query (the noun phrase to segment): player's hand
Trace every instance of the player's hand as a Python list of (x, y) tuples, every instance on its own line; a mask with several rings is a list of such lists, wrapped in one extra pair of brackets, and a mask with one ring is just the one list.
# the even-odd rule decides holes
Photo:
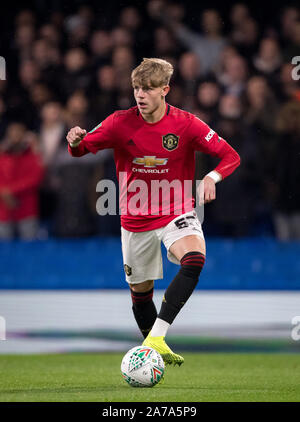
[(202, 187), (200, 183), (198, 194), (199, 192), (199, 205), (202, 205), (211, 202), (216, 199), (216, 192), (215, 181), (209, 176), (205, 176), (202, 183)]
[(68, 133), (66, 138), (69, 144), (77, 143), (81, 141), (86, 135), (87, 134), (86, 130), (83, 129), (78, 126), (75, 127), (70, 129)]

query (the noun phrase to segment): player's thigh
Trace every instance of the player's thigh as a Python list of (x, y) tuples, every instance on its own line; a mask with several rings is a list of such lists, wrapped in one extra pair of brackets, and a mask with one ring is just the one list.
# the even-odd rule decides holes
[(163, 278), (162, 267), (161, 243), (155, 231), (137, 232), (130, 232), (121, 227), (122, 250), (124, 269), (126, 276), (126, 280), (130, 285), (143, 283), (149, 281)]
[(162, 240), (168, 252), (168, 259), (172, 262), (180, 265), (181, 258), (187, 253), (197, 251), (202, 253), (205, 255), (206, 251), (204, 234), (203, 233), (201, 224), (195, 211), (192, 211), (177, 217), (166, 226), (162, 235)]
[(190, 252), (201, 252), (204, 256), (206, 253), (206, 247), (204, 238), (199, 237), (201, 236), (195, 235), (187, 235), (174, 242), (169, 249), (172, 254), (180, 261), (184, 255)]

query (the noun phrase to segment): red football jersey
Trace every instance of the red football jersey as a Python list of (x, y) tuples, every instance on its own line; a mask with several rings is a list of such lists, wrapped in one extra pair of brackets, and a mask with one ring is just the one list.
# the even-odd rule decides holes
[[(149, 123), (143, 119), (136, 105), (128, 110), (116, 111), (85, 136), (77, 148), (68, 147), (71, 155), (78, 157), (90, 152), (94, 153), (105, 148), (113, 148), (117, 174), (120, 188), (120, 202), (121, 224), (125, 229), (135, 232), (157, 229), (164, 226), (177, 216), (192, 210), (194, 206), (191, 193), (191, 185), (194, 177), (195, 165), (195, 150), (221, 158), (220, 164), (214, 169), (224, 178), (233, 172), (240, 162), (239, 154), (206, 124), (191, 113), (187, 112), (166, 104), (166, 112), (162, 119), (155, 123)], [(160, 189), (166, 182), (166, 190)]]

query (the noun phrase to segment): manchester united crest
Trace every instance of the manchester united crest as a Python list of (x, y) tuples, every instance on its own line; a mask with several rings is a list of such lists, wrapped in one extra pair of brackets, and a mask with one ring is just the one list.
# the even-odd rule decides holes
[(176, 135), (171, 133), (167, 133), (169, 134), (163, 135), (162, 139), (163, 147), (168, 150), (171, 151), (177, 148), (179, 141), (179, 136)]
[(127, 276), (130, 276), (132, 273), (132, 268), (126, 264), (124, 266), (124, 270)]

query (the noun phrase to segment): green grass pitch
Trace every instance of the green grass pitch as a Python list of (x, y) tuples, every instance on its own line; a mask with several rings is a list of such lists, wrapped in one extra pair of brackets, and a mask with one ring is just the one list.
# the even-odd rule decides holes
[(184, 353), (185, 363), (180, 367), (166, 367), (165, 381), (152, 388), (132, 388), (121, 378), (120, 365), (123, 354), (118, 353), (80, 354), (74, 353), (57, 355), (0, 355), (0, 402), (7, 402), (58, 402), (62, 401), (69, 402), (184, 402), (242, 401), (247, 402), (257, 401), (261, 402), (272, 401), (300, 401), (300, 354), (198, 353)]

